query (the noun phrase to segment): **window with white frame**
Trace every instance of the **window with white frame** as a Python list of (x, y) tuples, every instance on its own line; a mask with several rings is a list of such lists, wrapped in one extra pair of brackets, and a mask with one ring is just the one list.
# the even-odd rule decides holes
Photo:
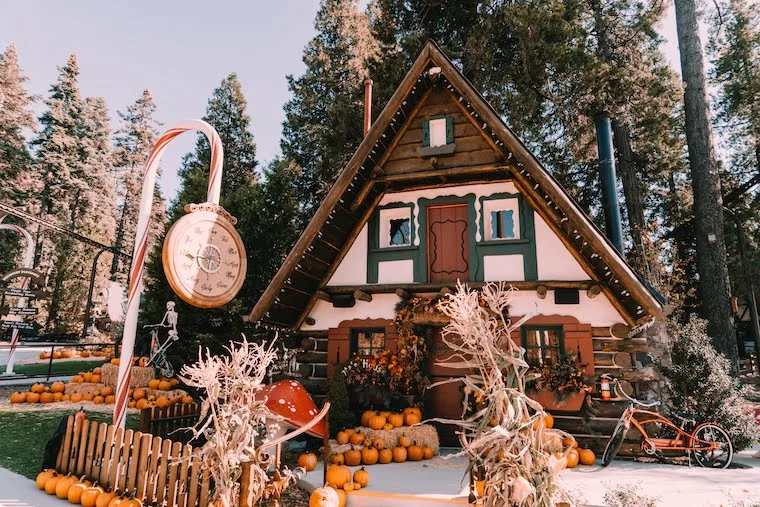
[(391, 208), (379, 210), (379, 248), (388, 248), (404, 246), (410, 246), (412, 243), (412, 231), (411, 208), (407, 207), (402, 207), (398, 208)]
[(453, 143), (454, 139), (454, 130), (453, 117), (441, 116), (437, 116), (425, 120), (422, 127), (423, 133), (422, 143), (424, 147), (432, 148), (445, 146)]
[(485, 237), (488, 241), (497, 240), (520, 239), (520, 233), (519, 202), (515, 196), (514, 198), (508, 198), (488, 200), (484, 201), (483, 205)]

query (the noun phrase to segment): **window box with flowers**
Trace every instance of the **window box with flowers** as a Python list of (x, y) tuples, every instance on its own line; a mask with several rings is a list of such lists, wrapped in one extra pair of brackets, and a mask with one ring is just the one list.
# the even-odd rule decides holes
[(530, 370), (538, 376), (528, 386), (528, 395), (547, 409), (555, 411), (576, 412), (581, 410), (588, 394), (591, 390), (591, 384), (585, 375), (585, 367), (578, 362), (574, 357), (567, 355), (562, 357), (558, 361), (551, 363), (545, 363), (539, 367), (534, 367)]

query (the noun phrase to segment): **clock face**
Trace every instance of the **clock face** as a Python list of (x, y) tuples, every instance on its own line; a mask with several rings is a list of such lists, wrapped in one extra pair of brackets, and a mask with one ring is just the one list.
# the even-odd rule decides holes
[(165, 272), (172, 288), (183, 300), (197, 307), (208, 308), (221, 306), (231, 300), (241, 288), (246, 272), (246, 256), (242, 240), (232, 224), (224, 217), (212, 211), (195, 211), (184, 216), (173, 225), (168, 234), (164, 243), (163, 257)]

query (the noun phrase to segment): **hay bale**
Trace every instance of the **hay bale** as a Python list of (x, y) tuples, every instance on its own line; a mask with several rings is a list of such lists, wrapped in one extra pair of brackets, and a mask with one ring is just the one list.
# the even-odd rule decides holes
[[(147, 387), (150, 380), (156, 378), (154, 368), (148, 367), (133, 366), (130, 381), (130, 388), (143, 388)], [(101, 371), (101, 379), (103, 383), (112, 387), (115, 387), (117, 383), (119, 366), (108, 363), (102, 366)]]
[[(420, 446), (428, 446), (432, 448), (434, 455), (439, 453), (440, 446), (438, 434), (434, 426), (427, 424), (422, 424), (413, 426), (405, 426), (388, 430), (375, 430), (365, 427), (361, 427), (355, 428), (364, 435), (367, 440), (372, 440), (376, 438), (383, 439), (385, 446), (391, 448), (397, 446), (400, 437), (405, 435), (409, 438), (410, 442), (415, 443)], [(331, 453), (342, 453), (351, 448), (351, 444), (338, 445), (335, 440), (331, 440), (330, 449)]]

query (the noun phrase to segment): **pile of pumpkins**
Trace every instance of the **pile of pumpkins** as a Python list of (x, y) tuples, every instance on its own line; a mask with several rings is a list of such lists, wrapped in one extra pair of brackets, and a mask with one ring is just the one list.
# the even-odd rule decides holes
[(67, 347), (60, 350), (46, 351), (40, 352), (39, 357), (42, 360), (47, 360), (51, 358), (55, 360), (60, 359), (68, 359), (76, 357), (87, 358), (91, 357), (93, 355), (90, 351), (86, 350), (76, 350), (70, 347)]
[(387, 464), (392, 462), (399, 463), (431, 459), (434, 454), (433, 449), (428, 446), (420, 446), (413, 442), (405, 435), (399, 437), (398, 445), (392, 448), (386, 448), (383, 439), (378, 437), (371, 441), (367, 440), (364, 434), (354, 429), (347, 429), (338, 433), (338, 442), (342, 443), (346, 437), (352, 448), (344, 452), (333, 454), (330, 459), (333, 464), (353, 466), (364, 465)]
[[(141, 388), (129, 389), (129, 396), (128, 407), (141, 410), (145, 408), (160, 407), (161, 408), (179, 403), (184, 404), (190, 404), (194, 402), (193, 398), (186, 394), (182, 395), (176, 394), (169, 396), (168, 392), (173, 390), (177, 385), (179, 381), (175, 378), (165, 379), (154, 379), (148, 382), (148, 389)], [(162, 391), (167, 394), (161, 394)]]
[[(580, 449), (576, 440), (572, 437), (568, 436), (563, 439), (563, 446), (572, 448), (568, 452), (564, 457), (566, 468), (574, 468), (579, 464), (589, 466), (595, 465), (596, 458), (595, 453), (589, 449)], [(563, 459), (563, 453), (555, 453), (555, 457), (559, 459)]]
[[(150, 360), (150, 358), (146, 356), (134, 356), (132, 359), (132, 365), (135, 366), (146, 367)], [(110, 364), (118, 366), (120, 365), (121, 359), (115, 357), (110, 359)]]
[(374, 430), (390, 430), (404, 426), (410, 426), (420, 423), (422, 419), (422, 415), (421, 410), (417, 407), (409, 407), (404, 409), (402, 413), (393, 413), (389, 411), (384, 411), (380, 412), (369, 410), (362, 413), (361, 420), (361, 426), (368, 427)]
[(98, 485), (94, 484), (83, 476), (79, 478), (71, 475), (62, 475), (51, 469), (47, 469), (39, 473), (36, 478), (36, 486), (48, 494), (68, 501), (72, 504), (88, 507), (143, 507), (143, 502), (132, 495), (119, 493), (110, 489), (106, 490)]
[(309, 503), (309, 507), (345, 507), (347, 502), (347, 493), (368, 487), (369, 481), (370, 473), (363, 467), (352, 474), (350, 468), (344, 465), (331, 465), (327, 470), (325, 486), (315, 489), (310, 496)]
[(66, 385), (62, 382), (58, 381), (53, 383), (48, 387), (41, 383), (33, 384), (28, 392), (15, 392), (10, 395), (10, 402), (14, 404), (25, 403), (33, 404), (42, 403), (50, 403), (70, 400), (70, 395), (65, 393)]

